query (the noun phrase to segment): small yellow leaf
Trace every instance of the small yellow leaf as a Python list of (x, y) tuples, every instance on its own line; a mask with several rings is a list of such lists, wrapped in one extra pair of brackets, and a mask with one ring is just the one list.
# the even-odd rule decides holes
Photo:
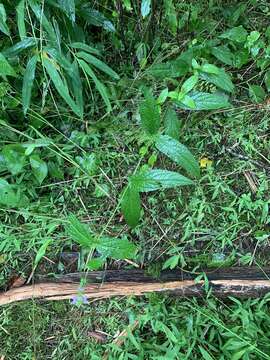
[(213, 162), (213, 161), (205, 157), (206, 158), (201, 158), (200, 161), (200, 167), (202, 168), (206, 168), (211, 166)]

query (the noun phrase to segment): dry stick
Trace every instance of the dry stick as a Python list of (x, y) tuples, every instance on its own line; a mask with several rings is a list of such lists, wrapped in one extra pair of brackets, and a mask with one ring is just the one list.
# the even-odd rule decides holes
[[(150, 276), (145, 274), (143, 270), (135, 269), (137, 270), (112, 270), (104, 272), (93, 272), (88, 274), (87, 278), (90, 283), (84, 287), (84, 294), (91, 299), (102, 299), (117, 296), (128, 296), (132, 295), (139, 296), (144, 295), (150, 292), (159, 292), (171, 294), (179, 297), (188, 296), (203, 296), (205, 293), (203, 279), (198, 284), (194, 279), (196, 275), (179, 271), (165, 271), (161, 273), (158, 280)], [(213, 271), (205, 271), (209, 281), (213, 294), (220, 297), (234, 296), (239, 297), (262, 297), (270, 291), (270, 268), (260, 269), (253, 267), (247, 268), (238, 268), (220, 269)], [(55, 279), (47, 280), (38, 284), (24, 286), (0, 293), (0, 305), (4, 305), (19, 301), (31, 299), (58, 300), (70, 299), (77, 295), (80, 284), (80, 278), (84, 276), (84, 273), (75, 273), (61, 276)], [(104, 283), (101, 282), (103, 278)]]

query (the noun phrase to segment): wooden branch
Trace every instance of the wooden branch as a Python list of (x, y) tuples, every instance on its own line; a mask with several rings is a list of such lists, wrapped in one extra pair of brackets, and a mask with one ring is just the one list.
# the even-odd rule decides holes
[[(84, 295), (90, 299), (100, 299), (118, 296), (126, 296), (133, 295), (140, 296), (152, 292), (159, 292), (168, 293), (177, 296), (203, 296), (205, 292), (204, 289), (204, 281), (195, 284), (194, 278), (196, 275), (179, 271), (163, 271), (157, 280), (149, 275), (145, 274), (143, 270), (111, 270), (104, 272), (92, 272), (87, 274), (81, 273), (68, 274), (54, 278), (49, 280), (39, 279), (40, 283), (14, 288), (0, 294), (0, 305), (4, 305), (19, 301), (31, 299), (58, 300), (70, 299), (77, 295), (80, 284), (80, 279), (84, 277), (88, 280), (88, 284), (84, 287)], [(221, 269), (213, 271), (206, 271), (210, 286), (214, 295), (221, 297), (233, 296), (238, 297), (262, 297), (270, 291), (270, 268), (261, 270), (256, 268), (232, 268), (230, 269)]]

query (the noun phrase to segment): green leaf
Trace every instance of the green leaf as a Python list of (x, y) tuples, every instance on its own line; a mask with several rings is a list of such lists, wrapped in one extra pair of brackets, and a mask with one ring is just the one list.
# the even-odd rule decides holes
[(27, 112), (30, 104), (32, 88), (35, 77), (36, 64), (38, 59), (38, 55), (34, 55), (28, 62), (26, 68), (23, 79), (22, 97), (22, 101), (24, 114), (25, 116)]
[(94, 194), (95, 197), (100, 198), (108, 196), (110, 192), (110, 188), (106, 183), (102, 184), (103, 183), (99, 184), (96, 184)]
[(95, 48), (84, 43), (78, 42), (73, 42), (75, 43), (71, 43), (69, 46), (73, 48), (82, 50), (87, 52), (92, 53), (96, 55), (100, 55), (100, 51)]
[(90, 64), (93, 65), (100, 70), (107, 74), (113, 78), (117, 80), (119, 79), (119, 75), (103, 62), (97, 58), (92, 55), (88, 53), (82, 52), (78, 52), (76, 55)]
[(5, 35), (10, 36), (9, 28), (8, 27), (6, 23), (6, 19), (7, 20), (5, 8), (3, 4), (0, 4), (0, 31), (2, 31)]
[(78, 59), (78, 62), (80, 66), (85, 73), (86, 74), (90, 76), (94, 82), (96, 86), (96, 87), (104, 101), (107, 107), (107, 110), (108, 112), (112, 110), (108, 94), (107, 95), (107, 90), (103, 83), (100, 82), (93, 71), (85, 61), (83, 60)]
[(95, 153), (89, 153), (91, 154), (86, 153), (82, 156), (76, 156), (76, 160), (83, 170), (90, 176), (95, 175), (97, 167), (97, 161)]
[(158, 79), (171, 78), (175, 78), (186, 75), (187, 74), (189, 70), (189, 66), (186, 62), (181, 59), (164, 63), (160, 63), (151, 65), (146, 71), (146, 74)]
[(234, 90), (234, 86), (231, 79), (230, 75), (226, 73), (224, 69), (218, 69), (218, 73), (210, 73), (200, 72), (200, 77), (204, 80), (215, 85), (219, 88), (228, 92), (233, 92)]
[(14, 70), (10, 64), (8, 62), (2, 53), (0, 53), (0, 76), (16, 76), (16, 74)]
[(241, 25), (242, 26), (235, 27), (228, 30), (222, 34), (221, 33), (220, 38), (227, 39), (228, 39), (234, 42), (241, 43), (245, 42), (248, 34), (245, 28)]
[(149, 93), (146, 97), (144, 101), (140, 104), (139, 111), (141, 119), (141, 123), (143, 128), (146, 132), (148, 134), (153, 135), (157, 133), (159, 129), (160, 125), (160, 118), (159, 107), (156, 101), (153, 96)]
[(80, 9), (80, 13), (81, 17), (85, 19), (89, 24), (96, 26), (101, 27), (110, 32), (114, 32), (116, 31), (114, 26), (112, 22), (105, 17), (102, 13), (94, 9), (93, 10), (92, 4), (84, 4)]
[(34, 265), (36, 267), (40, 261), (44, 256), (49, 245), (52, 241), (52, 239), (47, 239), (44, 244), (40, 247), (37, 253), (35, 258)]
[(76, 102), (79, 108), (80, 114), (81, 112), (81, 117), (83, 117), (84, 111), (84, 105), (83, 90), (83, 86), (80, 75), (79, 70), (78, 64), (76, 60), (75, 59), (72, 65), (72, 69), (68, 74), (71, 79), (72, 86), (74, 97), (75, 95)]
[(48, 20), (44, 13), (44, 10), (42, 5), (36, 0), (27, 0), (27, 2), (30, 6), (36, 17), (42, 26), (43, 29), (47, 32), (49, 40), (50, 40), (54, 43), (58, 42), (57, 41), (57, 36), (55, 30), (53, 26)]
[(48, 165), (48, 169), (50, 176), (60, 180), (64, 180), (64, 174), (62, 170), (58, 164), (52, 161), (49, 161)]
[(165, 15), (166, 15), (170, 30), (171, 30), (174, 35), (176, 35), (178, 25), (177, 14), (175, 7), (175, 6), (172, 0), (167, 0), (164, 2), (165, 10)]
[(162, 270), (169, 268), (172, 270), (173, 269), (177, 266), (180, 258), (180, 255), (175, 255), (166, 260), (162, 267)]
[(0, 179), (0, 204), (10, 207), (17, 207), (19, 204), (21, 200), (20, 194), (15, 192), (13, 189), (13, 188), (6, 180), (2, 179)]
[(168, 96), (169, 90), (168, 92), (168, 88), (166, 88), (162, 90), (157, 100), (157, 103), (161, 105), (165, 102)]
[(181, 124), (174, 109), (171, 106), (167, 108), (164, 119), (165, 131), (166, 135), (167, 135), (177, 140), (179, 139), (180, 133), (180, 128)]
[(73, 0), (58, 0), (58, 3), (63, 11), (64, 11), (70, 20), (74, 23), (75, 23), (75, 1)]
[(258, 103), (259, 103), (263, 102), (266, 96), (264, 89), (261, 86), (257, 85), (249, 85), (249, 95), (253, 102)]
[(251, 46), (260, 38), (261, 34), (257, 31), (251, 31), (249, 35), (247, 37), (247, 45), (250, 47)]
[(205, 64), (201, 66), (200, 70), (203, 72), (210, 74), (217, 74), (215, 75), (219, 74), (219, 68), (217, 66), (210, 64)]
[(96, 248), (100, 253), (103, 257), (110, 257), (116, 259), (131, 259), (135, 257), (136, 251), (137, 250), (135, 245), (126, 239), (121, 239), (110, 237), (102, 237), (99, 243)]
[(71, 63), (68, 58), (54, 48), (45, 48), (46, 51), (49, 55), (51, 59), (55, 63), (59, 64), (63, 70), (65, 70), (66, 79), (71, 81), (67, 84), (70, 85), (71, 82), (71, 88), (68, 89), (71, 93), (71, 89), (73, 90), (73, 94), (72, 94), (75, 98), (77, 106), (78, 105), (81, 116), (82, 118), (83, 116), (84, 105), (83, 96), (83, 88), (81, 79), (78, 66), (76, 59)]
[(3, 51), (4, 56), (9, 58), (13, 57), (17, 55), (21, 52), (32, 47), (36, 45), (36, 39), (32, 37), (28, 37), (26, 38), (25, 38), (11, 47)]
[(247, 348), (245, 348), (240, 350), (236, 352), (235, 352), (231, 358), (231, 360), (238, 360), (243, 359), (243, 357), (244, 355), (249, 353), (249, 349)]
[(144, 18), (150, 14), (151, 8), (151, 0), (142, 0), (141, 5), (141, 14), (143, 18)]
[(265, 75), (264, 81), (268, 92), (270, 92), (270, 70), (268, 70)]
[(124, 195), (121, 202), (121, 210), (128, 225), (132, 228), (136, 227), (139, 221), (141, 212), (141, 205), (140, 196), (138, 190), (130, 185), (128, 185), (128, 186), (124, 191)]
[(35, 149), (41, 147), (47, 147), (52, 144), (52, 140), (48, 139), (50, 138), (45, 138), (36, 139), (33, 141), (26, 142), (21, 144), (22, 147), (26, 149), (25, 151), (25, 155), (30, 155), (33, 151)]
[(181, 92), (185, 94), (189, 93), (196, 85), (198, 82), (199, 78), (197, 74), (195, 75), (193, 75), (186, 80), (183, 84), (181, 88)]
[(188, 95), (194, 100), (196, 108), (194, 109), (190, 108), (178, 101), (176, 101), (176, 104), (181, 108), (189, 110), (212, 110), (226, 108), (232, 107), (228, 100), (228, 97), (225, 95), (214, 93), (207, 93), (195, 91), (193, 91)]
[(211, 53), (219, 60), (227, 65), (232, 66), (234, 65), (234, 55), (229, 49), (227, 46), (218, 46), (220, 47), (215, 47), (211, 48)]
[(101, 268), (104, 264), (105, 263), (105, 259), (101, 257), (99, 258), (93, 258), (89, 260), (86, 266), (88, 269), (94, 271), (92, 270), (97, 270)]
[(201, 346), (199, 346), (199, 349), (204, 360), (214, 360), (214, 358)]
[(167, 156), (172, 160), (182, 167), (192, 176), (199, 178), (200, 176), (200, 170), (199, 163), (195, 159), (187, 147), (180, 143), (176, 140), (167, 135), (159, 135), (156, 141), (156, 145), (157, 149)]
[(33, 173), (36, 179), (38, 180), (39, 184), (41, 184), (46, 177), (48, 173), (48, 168), (46, 162), (42, 161), (38, 155), (33, 155), (31, 156), (30, 157), (30, 162)]
[(181, 103), (190, 108), (191, 109), (196, 109), (196, 105), (194, 101), (190, 96), (186, 95), (181, 99)]
[(92, 248), (96, 246), (97, 242), (96, 238), (92, 232), (88, 229), (88, 227), (83, 224), (82, 224), (73, 214), (68, 217), (68, 221), (69, 223), (66, 227), (66, 231), (68, 235), (72, 238), (73, 241), (84, 247), (88, 248)]
[(18, 4), (16, 8), (17, 18), (17, 23), (20, 39), (22, 40), (26, 37), (26, 33), (25, 20), (24, 22), (25, 16), (25, 0), (21, 0)]
[(24, 154), (24, 149), (22, 146), (14, 144), (10, 144), (3, 147), (2, 153), (4, 157), (8, 170), (13, 174), (11, 175), (16, 175), (21, 172), (26, 162), (26, 158)]
[(235, 53), (234, 62), (234, 66), (238, 68), (240, 68), (244, 65), (248, 63), (250, 59), (248, 50), (246, 49), (239, 50)]
[(131, 184), (140, 192), (147, 192), (152, 191), (169, 188), (173, 188), (178, 186), (182, 186), (193, 185), (193, 181), (185, 177), (178, 173), (170, 171), (158, 169), (153, 169), (151, 170), (141, 171), (141, 172), (132, 176), (130, 180)]
[(47, 72), (55, 87), (59, 94), (66, 102), (74, 112), (76, 114), (81, 117), (82, 117), (81, 109), (80, 108), (74, 101), (71, 97), (68, 90), (67, 86), (61, 78), (61, 77), (56, 67), (55, 63), (53, 63), (48, 57), (47, 59), (44, 55), (43, 59), (43, 63)]

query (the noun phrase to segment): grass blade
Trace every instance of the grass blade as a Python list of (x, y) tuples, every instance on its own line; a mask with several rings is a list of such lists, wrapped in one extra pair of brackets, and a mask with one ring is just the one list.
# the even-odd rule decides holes
[(31, 98), (31, 94), (34, 80), (35, 76), (36, 65), (37, 63), (38, 57), (39, 56), (35, 55), (28, 61), (26, 68), (23, 79), (22, 97), (23, 111), (25, 116), (29, 108)]
[(23, 40), (26, 36), (26, 30), (24, 18), (25, 14), (25, 0), (21, 0), (17, 6), (16, 8), (17, 18), (17, 23), (20, 39)]

